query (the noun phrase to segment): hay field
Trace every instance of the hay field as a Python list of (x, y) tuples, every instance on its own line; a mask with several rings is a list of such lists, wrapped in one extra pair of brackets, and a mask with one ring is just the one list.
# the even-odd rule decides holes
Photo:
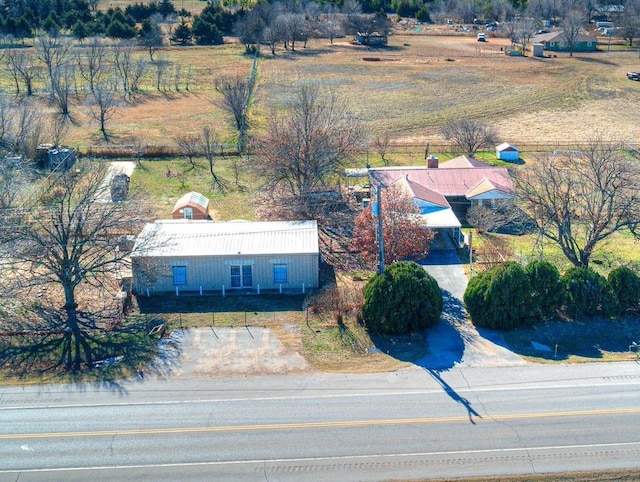
[[(259, 63), (258, 87), (252, 112), (255, 136), (264, 126), (270, 110), (286, 103), (297, 85), (306, 82), (316, 82), (338, 92), (359, 113), (372, 137), (386, 132), (398, 143), (442, 142), (438, 132), (445, 121), (467, 117), (495, 126), (503, 139), (515, 143), (563, 143), (586, 140), (599, 133), (630, 141), (640, 137), (637, 109), (640, 99), (640, 83), (626, 80), (627, 70), (640, 70), (638, 52), (600, 52), (570, 56), (561, 52), (556, 58), (506, 57), (500, 49), (508, 44), (504, 39), (490, 38), (486, 44), (480, 44), (471, 36), (394, 35), (386, 49), (371, 49), (351, 45), (344, 38), (331, 45), (325, 40), (316, 40), (292, 53), (279, 49), (276, 58), (264, 52)], [(109, 123), (113, 143), (125, 143), (130, 136), (142, 137), (149, 144), (168, 144), (171, 136), (181, 132), (197, 132), (204, 123), (217, 126), (223, 137), (230, 139), (234, 133), (227, 115), (209, 101), (217, 98), (212, 86), (214, 77), (230, 73), (249, 74), (251, 59), (243, 55), (243, 46), (232, 44), (219, 47), (168, 48), (156, 54), (157, 58), (191, 71), (192, 85), (189, 91), (174, 92), (170, 87), (164, 94), (154, 91), (152, 78), (145, 85), (145, 92), (135, 104), (123, 107)], [(76, 124), (69, 133), (73, 145), (86, 146), (102, 142), (94, 124), (79, 110)]]

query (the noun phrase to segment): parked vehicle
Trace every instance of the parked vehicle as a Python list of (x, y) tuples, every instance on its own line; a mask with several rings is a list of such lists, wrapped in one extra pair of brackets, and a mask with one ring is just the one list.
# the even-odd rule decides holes
[(484, 33), (478, 33), (477, 36), (477, 41), (480, 42), (486, 42), (486, 34)]
[(627, 78), (630, 80), (640, 81), (640, 72), (628, 72), (627, 74)]

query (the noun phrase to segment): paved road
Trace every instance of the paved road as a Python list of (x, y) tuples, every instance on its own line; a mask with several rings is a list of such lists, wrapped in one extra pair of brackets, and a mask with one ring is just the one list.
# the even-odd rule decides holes
[(445, 372), (414, 368), (387, 374), (353, 375), (299, 375), (180, 380), (138, 380), (103, 386), (54, 386), (2, 388), (0, 395), (0, 480), (112, 480), (116, 479), (173, 480), (180, 477), (192, 480), (372, 480), (407, 479), (636, 467), (640, 449), (640, 436), (636, 429), (640, 421), (640, 365), (633, 363), (506, 367), (498, 368), (454, 368)]
[(483, 330), (481, 334), (467, 319), (463, 298), (467, 285), (467, 278), (456, 252), (452, 250), (431, 251), (428, 257), (421, 263), (427, 272), (436, 279), (443, 293), (444, 301), (443, 314), (439, 325), (429, 330), (427, 337), (430, 353), (414, 363), (433, 369), (444, 370), (454, 366), (510, 366), (527, 364), (523, 359), (503, 346), (501, 336), (497, 331)]

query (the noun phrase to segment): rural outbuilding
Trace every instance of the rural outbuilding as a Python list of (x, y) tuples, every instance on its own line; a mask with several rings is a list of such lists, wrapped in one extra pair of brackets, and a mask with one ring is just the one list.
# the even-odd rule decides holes
[(504, 142), (496, 147), (496, 157), (501, 160), (508, 161), (518, 161), (520, 156), (520, 150), (516, 147), (508, 143)]
[(209, 199), (203, 195), (196, 192), (189, 192), (178, 199), (172, 211), (172, 218), (175, 219), (202, 220), (211, 220), (209, 209)]
[(173, 292), (178, 295), (184, 292), (201, 293), (222, 292), (259, 293), (263, 290), (291, 293), (299, 293), (319, 287), (319, 241), (316, 221), (246, 222), (222, 222), (175, 220), (160, 220), (146, 226), (138, 236), (131, 254), (134, 290), (138, 293), (149, 294), (164, 292)]

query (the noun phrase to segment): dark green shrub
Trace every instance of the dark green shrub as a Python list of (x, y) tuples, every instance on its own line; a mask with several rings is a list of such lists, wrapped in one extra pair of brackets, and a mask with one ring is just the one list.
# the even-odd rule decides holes
[(615, 312), (616, 299), (605, 278), (596, 272), (589, 268), (577, 267), (572, 267), (565, 272), (561, 279), (563, 285), (565, 290), (567, 314), (574, 317), (602, 315), (608, 316)]
[[(465, 292), (464, 300), (474, 325), (500, 329), (509, 329), (524, 325), (530, 317), (529, 306), (531, 298), (531, 292), (528, 278), (522, 266), (515, 262), (505, 262), (488, 270), (477, 277), (471, 280)], [(474, 280), (480, 278), (479, 282)]]
[(619, 267), (612, 270), (608, 276), (608, 284), (616, 297), (618, 302), (617, 307), (619, 313), (623, 313), (629, 309), (640, 306), (640, 276), (628, 267)]
[(490, 314), (486, 308), (485, 298), (492, 278), (493, 273), (491, 269), (477, 275), (470, 279), (464, 294), (463, 298), (466, 308), (470, 315), (474, 324), (478, 326), (488, 326), (490, 322), (489, 320)]
[(564, 301), (564, 292), (562, 284), (560, 282), (560, 274), (557, 268), (549, 262), (544, 260), (534, 260), (526, 266), (525, 271), (529, 280), (531, 289), (531, 300), (530, 309), (533, 317), (540, 319), (547, 319), (553, 317), (561, 307)]
[(443, 300), (441, 291), (437, 283), (422, 267), (415, 263), (403, 261), (387, 266), (382, 274), (377, 275), (369, 280), (364, 290), (363, 318), (366, 323), (368, 329), (374, 333), (385, 334), (404, 334), (420, 331), (435, 324), (439, 321), (442, 310)]

